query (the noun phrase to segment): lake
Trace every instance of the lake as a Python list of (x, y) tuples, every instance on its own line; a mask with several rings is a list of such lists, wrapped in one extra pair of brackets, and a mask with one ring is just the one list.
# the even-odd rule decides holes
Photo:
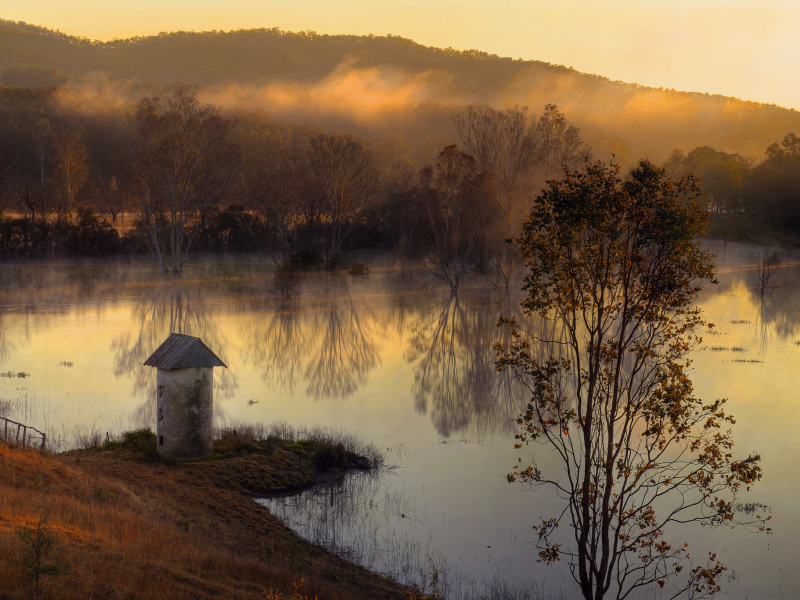
[[(0, 412), (43, 430), (64, 449), (75, 440), (154, 424), (155, 371), (141, 364), (173, 331), (200, 337), (229, 367), (215, 370), (215, 423), (287, 421), (296, 425), (321, 425), (348, 430), (384, 449), (391, 468), (379, 477), (354, 474), (294, 495), (264, 500), (266, 507), (300, 533), (372, 569), (404, 581), (418, 582), (431, 572), (431, 560), (446, 581), (450, 599), (502, 585), (575, 598), (576, 589), (563, 563), (550, 568), (536, 563), (532, 525), (561, 511), (556, 497), (505, 482), (520, 452), (513, 449), (514, 419), (528, 399), (515, 381), (495, 371), (493, 344), (500, 339), (498, 316), (520, 316), (517, 296), (508, 297), (491, 288), (487, 279), (475, 275), (455, 298), (421, 271), (402, 278), (385, 256), (359, 257), (371, 266), (369, 277), (309, 273), (297, 300), (283, 302), (272, 289), (273, 262), (256, 256), (198, 257), (180, 277), (160, 274), (153, 260), (142, 258), (118, 261), (32, 262), (0, 264)], [(800, 598), (795, 549), (800, 523), (795, 506), (799, 488), (795, 460), (800, 454), (797, 375), (800, 370), (800, 264), (789, 255), (775, 277), (776, 289), (763, 298), (756, 292), (756, 246), (710, 242), (717, 259), (719, 286), (707, 286), (699, 302), (716, 331), (692, 357), (695, 392), (702, 399), (729, 398), (728, 411), (738, 418), (734, 427), (737, 456), (761, 452), (765, 478), (739, 500), (772, 514), (773, 535), (690, 527), (669, 537), (688, 543), (698, 559), (713, 549), (728, 568), (721, 582), (728, 598)], [(547, 327), (546, 323), (530, 321), (529, 327)], [(654, 591), (640, 597), (663, 597)]]

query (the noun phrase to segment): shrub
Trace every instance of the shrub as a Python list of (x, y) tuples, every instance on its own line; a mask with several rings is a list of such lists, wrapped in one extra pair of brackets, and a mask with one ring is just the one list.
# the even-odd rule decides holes
[(361, 263), (353, 263), (348, 273), (352, 276), (358, 276), (363, 277), (369, 275), (369, 268), (365, 264)]
[(324, 264), (324, 257), (316, 250), (305, 249), (307, 250), (302, 250), (290, 256), (292, 264), (301, 270), (316, 270), (321, 269)]
[(17, 561), (18, 566), (34, 583), (36, 599), (40, 598), (41, 590), (41, 582), (48, 577), (63, 575), (69, 572), (70, 565), (53, 554), (59, 538), (51, 531), (46, 514), (42, 513), (37, 522), (25, 525), (16, 529), (16, 533), (21, 543), (20, 557)]

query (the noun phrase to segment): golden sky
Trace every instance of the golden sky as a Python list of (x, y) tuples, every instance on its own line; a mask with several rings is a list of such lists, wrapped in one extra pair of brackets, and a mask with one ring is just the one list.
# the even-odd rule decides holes
[(800, 34), (800, 0), (314, 0), (3, 0), (2, 18), (41, 25), (74, 35), (103, 40), (169, 31), (277, 27), (290, 31), (308, 30), (331, 34), (396, 34), (426, 45), (480, 50), (504, 56), (541, 60), (629, 82), (726, 95), (800, 109)]

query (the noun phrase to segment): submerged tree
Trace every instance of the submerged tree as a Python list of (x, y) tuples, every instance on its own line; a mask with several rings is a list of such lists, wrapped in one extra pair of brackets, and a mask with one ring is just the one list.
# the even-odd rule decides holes
[[(666, 597), (713, 595), (719, 588), (717, 578), (724, 569), (712, 553), (704, 565), (691, 564), (686, 544), (673, 546), (665, 536), (670, 523), (699, 523), (709, 526), (741, 525), (767, 531), (766, 519), (742, 520), (734, 509), (737, 493), (762, 477), (758, 454), (734, 461), (732, 431), (722, 429), (734, 420), (723, 411), (725, 399), (705, 403), (694, 396), (687, 355), (701, 340), (699, 333), (706, 324), (694, 302), (703, 280), (715, 283), (712, 260), (695, 239), (707, 227), (707, 218), (693, 201), (698, 189), (692, 176), (675, 183), (664, 177), (664, 171), (644, 160), (622, 181), (616, 167), (587, 163), (585, 174), (565, 169), (565, 179), (553, 182), (539, 195), (516, 243), (526, 260), (524, 312), (555, 320), (566, 334), (549, 346), (554, 354), (535, 360), (535, 345), (548, 342), (523, 331), (513, 319), (500, 321), (514, 333), (511, 343), (498, 346), (498, 369), (510, 369), (532, 392), (526, 411), (519, 418), (518, 448), (533, 442), (549, 447), (564, 469), (551, 473), (537, 460), (508, 474), (508, 480), (554, 489), (567, 502), (563, 512), (536, 525), (540, 560), (550, 564), (565, 557), (585, 599), (624, 598), (638, 588), (657, 585), (665, 589)], [(572, 543), (558, 537), (555, 529), (565, 521), (571, 526)]]
[(452, 295), (456, 293), (460, 284), (468, 269), (471, 256), (492, 203), (492, 190), (486, 173), (480, 172), (474, 159), (469, 155), (459, 150), (457, 146), (452, 145), (445, 148), (439, 155), (435, 168), (429, 167), (423, 168), (420, 175), (423, 210), (426, 214), (433, 242), (430, 250), (424, 257), (424, 266), (436, 277), (450, 286)]
[(68, 133), (54, 137), (53, 144), (55, 152), (53, 156), (54, 170), (57, 183), (57, 210), (59, 218), (65, 221), (71, 219), (76, 197), (81, 188), (85, 185), (89, 175), (88, 166), (88, 156), (86, 148), (77, 133)]
[(140, 226), (145, 230), (147, 242), (165, 272), (180, 272), (201, 230), (201, 217), (205, 208), (224, 194), (228, 182), (240, 160), (240, 152), (235, 145), (226, 140), (233, 122), (222, 117), (218, 108), (211, 105), (201, 106), (194, 93), (178, 88), (163, 106), (158, 98), (144, 98), (137, 108), (136, 115), (137, 126), (144, 142), (138, 150), (136, 170), (128, 176), (128, 187), (135, 199), (135, 207)]
[(767, 293), (772, 293), (775, 287), (774, 285), (769, 285), (776, 272), (783, 262), (782, 256), (774, 249), (763, 249), (758, 251), (756, 266), (756, 270), (760, 285), (760, 294), (762, 297)]
[(0, 140), (0, 213), (1, 215), (9, 199), (10, 194), (7, 193), (10, 187), (10, 177), (12, 170), (16, 167), (17, 161), (17, 157), (13, 151), (4, 140)]
[(326, 215), (330, 229), (326, 253), (330, 265), (336, 264), (339, 258), (353, 247), (351, 243), (357, 231), (368, 227), (371, 220), (369, 216), (381, 187), (380, 175), (374, 166), (371, 153), (351, 135), (327, 134), (321, 134), (310, 140), (311, 148), (308, 153), (310, 167), (324, 191)]
[[(541, 115), (529, 115), (527, 107), (498, 110), (486, 105), (471, 105), (454, 116), (454, 122), (465, 151), (474, 158), (480, 171), (491, 174), (491, 182), (494, 188), (493, 198), (498, 216), (494, 224), (499, 228), (494, 237), (497, 244), (519, 234), (519, 224), (523, 218), (527, 200), (533, 187), (554, 176), (556, 171), (565, 165), (578, 169), (584, 159), (591, 156), (591, 150), (581, 139), (579, 129), (571, 124), (555, 105), (546, 105)], [(493, 257), (495, 271), (507, 290), (519, 270), (519, 255), (513, 247), (507, 246)]]

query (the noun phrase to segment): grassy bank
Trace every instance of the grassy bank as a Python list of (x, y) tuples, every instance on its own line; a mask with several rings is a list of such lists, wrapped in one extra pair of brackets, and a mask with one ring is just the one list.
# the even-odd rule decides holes
[(301, 432), (309, 436), (278, 438), (272, 430), (241, 425), (216, 432), (214, 454), (207, 460), (185, 463), (169, 463), (155, 455), (155, 442), (150, 433), (134, 432), (92, 447), (58, 455), (0, 445), (0, 598), (34, 598), (33, 582), (18, 563), (24, 556), (25, 543), (17, 533), (21, 527), (36, 523), (44, 514), (57, 541), (52, 554), (70, 565), (68, 573), (43, 580), (43, 598), (299, 598), (402, 598), (408, 596), (401, 587), (331, 555), (297, 537), (252, 499), (252, 495), (300, 488), (311, 484), (321, 471), (353, 467), (356, 454), (347, 448), (354, 441), (325, 439), (322, 430)]

